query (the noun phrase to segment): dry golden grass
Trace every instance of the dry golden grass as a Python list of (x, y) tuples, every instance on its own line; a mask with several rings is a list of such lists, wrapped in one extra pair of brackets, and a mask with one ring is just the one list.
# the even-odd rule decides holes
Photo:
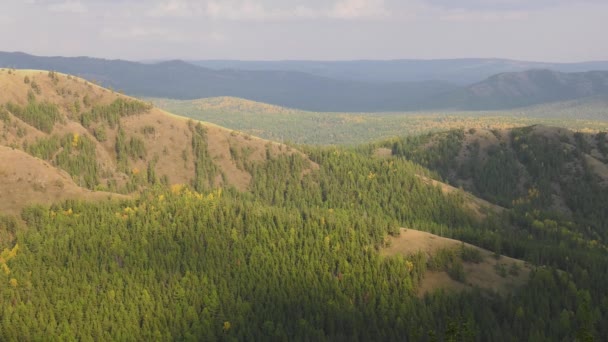
[(377, 148), (374, 152), (373, 156), (377, 158), (387, 158), (392, 156), (392, 150), (388, 148)]
[(24, 207), (34, 204), (50, 204), (68, 199), (98, 200), (112, 198), (127, 198), (127, 196), (103, 192), (95, 192), (79, 187), (68, 174), (37, 158), (31, 156), (22, 151), (0, 146), (0, 189), (0, 213), (18, 215)]
[[(72, 133), (87, 137), (96, 142), (97, 161), (107, 178), (101, 179), (101, 185), (110, 179), (115, 180), (120, 187), (127, 182), (129, 175), (118, 172), (115, 147), (116, 131), (107, 128), (107, 139), (99, 143), (79, 121), (79, 114), (90, 109), (94, 105), (107, 105), (119, 98), (130, 98), (117, 92), (103, 88), (85, 80), (55, 72), (56, 77), (49, 77), (49, 71), (29, 70), (13, 70), (3, 69), (0, 72), (0, 105), (10, 102), (25, 106), (34, 81), (39, 89), (35, 94), (37, 101), (45, 101), (55, 104), (65, 119), (63, 123), (55, 123), (52, 134), (61, 136)], [(190, 184), (194, 176), (194, 166), (192, 152), (192, 125), (196, 123), (186, 118), (174, 115), (157, 108), (153, 108), (146, 113), (123, 118), (119, 121), (128, 138), (137, 137), (144, 141), (147, 152), (145, 159), (131, 161), (130, 168), (144, 171), (151, 160), (157, 160), (155, 171), (158, 177), (166, 176), (171, 184)], [(294, 153), (300, 153), (281, 144), (275, 143), (223, 128), (213, 124), (202, 123), (207, 130), (208, 151), (213, 161), (225, 177), (218, 175), (215, 185), (221, 185), (224, 181), (240, 190), (246, 190), (251, 180), (251, 175), (231, 159), (230, 147), (249, 151), (248, 162), (264, 162), (267, 156), (266, 149), (271, 156)], [(58, 200), (64, 198), (63, 194), (69, 194), (73, 197), (90, 197), (88, 189), (70, 189), (73, 183), (68, 175), (43, 162), (44, 167), (36, 169), (41, 179), (52, 178), (59, 174), (68, 180), (62, 194), (46, 182), (36, 187), (47, 192), (25, 190), (22, 184), (8, 185), (18, 179), (3, 176), (6, 172), (21, 173), (27, 154), (17, 151), (12, 152), (18, 152), (22, 161), (9, 170), (4, 165), (9, 162), (2, 159), (3, 170), (0, 174), (6, 190), (11, 192), (3, 192), (5, 207), (0, 207), (0, 211), (14, 212), (28, 203), (51, 203), (53, 198)], [(11, 122), (6, 125), (0, 120), (0, 146), (10, 146), (20, 149), (25, 145), (34, 143), (37, 139), (49, 136), (10, 114)], [(223, 107), (234, 105), (227, 97), (216, 105)], [(74, 113), (74, 103), (79, 103), (81, 108), (78, 114)], [(45, 178), (43, 170), (48, 170), (49, 176)], [(83, 100), (86, 95), (88, 106)], [(19, 131), (28, 133), (19, 135)]]
[[(464, 246), (479, 250), (483, 258), (481, 263), (463, 263), (465, 276), (465, 283), (454, 280), (445, 272), (428, 271), (425, 275), (418, 290), (418, 296), (441, 289), (451, 291), (461, 291), (477, 287), (481, 289), (488, 290), (501, 294), (506, 294), (523, 285), (527, 282), (531, 268), (524, 261), (504, 256), (496, 259), (493, 252), (468, 244)], [(459, 249), (463, 242), (412, 229), (402, 229), (399, 237), (390, 237), (390, 247), (383, 249), (381, 253), (387, 257), (399, 255), (408, 256), (421, 252), (430, 256), (442, 249)], [(496, 263), (502, 264), (508, 270), (514, 265), (520, 269), (517, 275), (508, 273), (504, 277), (497, 272), (495, 268)]]

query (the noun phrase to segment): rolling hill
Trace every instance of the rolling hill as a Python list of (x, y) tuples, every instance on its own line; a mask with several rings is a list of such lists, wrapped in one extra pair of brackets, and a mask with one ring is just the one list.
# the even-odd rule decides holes
[[(219, 127), (212, 124), (197, 124), (190, 120), (172, 115), (143, 102), (97, 86), (85, 80), (55, 72), (1, 69), (0, 74), (0, 143), (3, 147), (3, 156), (16, 162), (2, 168), (3, 175), (14, 177), (25, 176), (18, 182), (9, 182), (13, 188), (3, 193), (14, 212), (38, 198), (45, 204), (51, 198), (61, 199), (71, 194), (76, 198), (101, 196), (89, 194), (91, 190), (131, 193), (158, 183), (171, 184), (189, 184), (200, 190), (224, 185), (243, 190), (248, 188), (251, 178), (244, 165), (263, 161), (274, 155), (296, 153), (281, 145)], [(41, 176), (40, 171), (49, 168), (49, 176)]]
[(584, 98), (596, 96), (608, 96), (608, 71), (594, 71), (578, 73), (562, 73), (549, 70), (531, 70), (516, 73), (504, 73), (492, 76), (485, 80), (467, 87), (464, 91), (458, 91), (439, 100), (433, 104), (442, 106), (441, 101), (447, 101), (443, 104), (446, 108), (485, 110), (523, 107), (531, 105)]
[(388, 142), (385, 146), (391, 146), (393, 154), (417, 161), (436, 171), (451, 184), (471, 192), (487, 200), (510, 208), (529, 207), (551, 212), (560, 217), (585, 222), (594, 226), (596, 234), (606, 239), (606, 231), (600, 228), (608, 224), (608, 218), (603, 203), (607, 203), (608, 169), (608, 143), (605, 132), (594, 134), (576, 133), (563, 128), (536, 125), (532, 126), (498, 130), (459, 130)]

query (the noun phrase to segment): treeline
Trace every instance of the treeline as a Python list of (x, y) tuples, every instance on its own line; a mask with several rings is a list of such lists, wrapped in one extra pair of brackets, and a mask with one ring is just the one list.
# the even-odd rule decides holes
[(192, 150), (194, 158), (194, 167), (195, 173), (192, 186), (196, 191), (203, 191), (212, 188), (216, 186), (216, 178), (220, 171), (213, 161), (208, 151), (207, 132), (200, 122), (196, 124), (190, 119), (188, 126), (192, 134)]
[(62, 121), (61, 115), (56, 105), (45, 101), (41, 102), (37, 101), (31, 92), (29, 98), (27, 105), (23, 106), (18, 105), (11, 102), (6, 103), (4, 106), (10, 113), (37, 129), (46, 133), (51, 133), (55, 124), (56, 123)]
[(89, 128), (92, 123), (97, 123), (101, 122), (107, 124), (111, 128), (115, 128), (119, 123), (120, 118), (121, 118), (144, 113), (150, 110), (153, 106), (140, 101), (121, 98), (118, 98), (108, 105), (95, 105), (88, 111), (81, 114), (80, 121), (85, 128)]
[(40, 138), (26, 147), (26, 151), (32, 155), (51, 162), (58, 167), (68, 172), (78, 185), (91, 189), (95, 188), (99, 183), (99, 178), (100, 168), (97, 161), (96, 146), (95, 142), (85, 135), (82, 136), (77, 133), (71, 133), (60, 137), (56, 135), (49, 136), (48, 138)]

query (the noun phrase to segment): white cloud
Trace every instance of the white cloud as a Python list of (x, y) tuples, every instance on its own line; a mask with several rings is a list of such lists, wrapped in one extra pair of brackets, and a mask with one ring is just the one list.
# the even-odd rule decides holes
[(226, 41), (226, 36), (218, 32), (212, 32), (204, 33), (198, 32), (195, 34), (182, 32), (166, 28), (137, 26), (131, 26), (127, 27), (103, 28), (100, 34), (102, 38), (114, 40), (154, 41), (170, 42), (175, 43), (217, 42)]
[(385, 16), (389, 14), (384, 5), (384, 0), (339, 0), (333, 4), (314, 7), (302, 5), (294, 5), (290, 7), (269, 6), (258, 0), (209, 0), (204, 2), (189, 0), (164, 0), (148, 10), (146, 14), (153, 17), (198, 17), (203, 16), (218, 20), (247, 21), (266, 21), (271, 20), (275, 21), (299, 19), (318, 19), (329, 18), (350, 20)]
[(201, 13), (203, 6), (198, 2), (179, 0), (170, 0), (158, 3), (147, 12), (147, 16), (158, 17), (183, 17), (194, 16)]
[(88, 11), (87, 7), (79, 1), (68, 0), (68, 1), (57, 3), (50, 4), (48, 7), (49, 10), (53, 12), (57, 12), (80, 13), (84, 13)]
[(465, 22), (469, 23), (476, 22), (494, 22), (517, 21), (528, 19), (531, 14), (527, 11), (517, 11), (513, 10), (507, 11), (477, 11), (456, 9), (458, 10), (449, 10), (439, 16), (439, 19), (443, 21), (454, 22)]
[(604, 5), (607, 0), (419, 0), (429, 5), (435, 7), (451, 10), (455, 9), (477, 11), (485, 11), (495, 13), (505, 11), (505, 12), (530, 11), (537, 11), (568, 7), (574, 5)]
[(216, 19), (243, 20), (257, 20), (280, 19), (286, 15), (282, 11), (267, 9), (261, 4), (245, 0), (247, 1), (241, 1), (237, 3), (232, 3), (224, 1), (208, 1), (205, 11), (205, 14), (209, 17)]
[(389, 13), (385, 7), (383, 0), (341, 0), (335, 4), (332, 10), (329, 14), (330, 17), (344, 19), (370, 18), (377, 17), (388, 16)]

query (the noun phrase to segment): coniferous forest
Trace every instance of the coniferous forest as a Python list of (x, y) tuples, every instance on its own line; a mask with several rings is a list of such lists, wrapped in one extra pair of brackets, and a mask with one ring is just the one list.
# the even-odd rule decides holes
[[(136, 199), (90, 203), (71, 201), (46, 207), (34, 206), (23, 210), (24, 230), (18, 221), (2, 218), (2, 229), (17, 232), (13, 244), (5, 244), (1, 259), (3, 271), (1, 326), (1, 340), (77, 340), (306, 340), (513, 341), (598, 340), (607, 335), (608, 296), (603, 285), (608, 276), (608, 258), (600, 229), (595, 230), (587, 221), (563, 221), (535, 208), (533, 194), (509, 212), (479, 221), (463, 208), (463, 196), (443, 194), (439, 188), (425, 185), (416, 174), (432, 175), (416, 164), (399, 158), (379, 159), (370, 157), (371, 149), (309, 148), (303, 150), (319, 168), (311, 172), (303, 172), (310, 162), (298, 154), (273, 158), (267, 163), (246, 165), (253, 175), (251, 190), (243, 193), (230, 188), (193, 190), (190, 186), (152, 186)], [(415, 291), (428, 266), (425, 254), (388, 258), (379, 256), (387, 235), (396, 235), (400, 226), (430, 231), (469, 241), (507, 255), (523, 258), (536, 265), (526, 286), (504, 297), (481, 290), (453, 293), (440, 291), (420, 298)]]

